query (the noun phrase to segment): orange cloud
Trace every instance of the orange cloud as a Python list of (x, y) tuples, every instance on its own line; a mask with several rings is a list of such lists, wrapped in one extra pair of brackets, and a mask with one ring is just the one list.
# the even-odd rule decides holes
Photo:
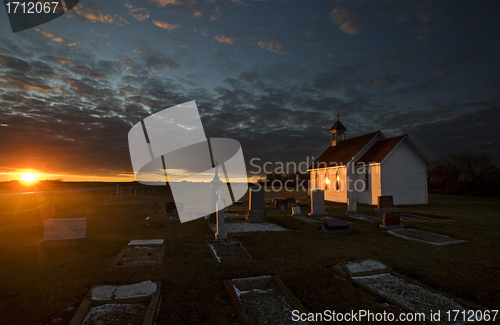
[(178, 28), (182, 26), (182, 24), (174, 24), (162, 21), (157, 21), (153, 20), (153, 23), (157, 26), (163, 29), (170, 30), (172, 30)]
[(351, 14), (349, 10), (345, 7), (341, 7), (339, 6), (330, 12), (329, 17), (331, 21), (335, 23), (341, 31), (352, 36), (361, 32), (361, 27), (357, 21), (357, 17), (355, 15)]
[(225, 33), (218, 35), (214, 38), (221, 43), (233, 44), (234, 42), (234, 37)]
[(274, 53), (279, 53), (281, 54), (285, 52), (282, 50), (283, 46), (279, 41), (275, 40), (269, 40), (267, 41), (259, 41), (258, 44), (261, 48)]

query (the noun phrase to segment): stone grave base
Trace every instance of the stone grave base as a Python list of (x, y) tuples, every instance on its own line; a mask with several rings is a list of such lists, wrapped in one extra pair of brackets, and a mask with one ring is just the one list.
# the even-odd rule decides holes
[(386, 231), (398, 229), (403, 229), (404, 227), (404, 225), (400, 224), (398, 225), (389, 225), (387, 226), (383, 225), (379, 225), (380, 228)]
[[(238, 222), (226, 222), (225, 227), (226, 233), (254, 232), (263, 231), (287, 231), (290, 230), (275, 224), (267, 222), (265, 223), (249, 223), (245, 221)], [(214, 233), (216, 233), (216, 224), (208, 224)]]
[(144, 281), (144, 282), (129, 285), (113, 286), (109, 285), (97, 286), (92, 287), (77, 310), (69, 325), (88, 325), (107, 324), (111, 318), (119, 324), (137, 324), (152, 325), (155, 323), (155, 319), (160, 299), (160, 292), (161, 282)]
[(477, 310), (483, 308), (468, 302), (440, 293), (425, 285), (392, 270), (389, 266), (382, 262), (372, 259), (363, 260), (346, 263), (339, 263), (333, 268), (336, 272), (371, 292), (383, 298), (406, 311), (413, 312), (424, 313), (426, 318), (424, 323), (430, 323), (430, 312), (436, 313), (441, 310), (441, 320), (440, 324), (463, 324), (464, 322), (459, 321), (455, 323), (443, 321), (443, 316), (447, 310)]
[(163, 243), (164, 243), (163, 239), (153, 239), (151, 240), (134, 240), (128, 243), (116, 257), (112, 261), (110, 267), (127, 267), (159, 265), (163, 263), (166, 247)]
[(329, 214), (325, 212), (326, 213), (308, 213), (308, 216), (315, 218), (323, 217), (325, 216), (329, 216)]
[(429, 232), (413, 229), (398, 229), (394, 230), (388, 231), (389, 235), (390, 234), (404, 239), (417, 241), (426, 243), (434, 245), (445, 245), (466, 242), (465, 240), (461, 240), (457, 239), (444, 235)]
[(374, 213), (377, 217), (378, 216), (382, 217), (384, 213), (398, 212), (398, 208), (397, 207), (393, 207), (391, 208), (376, 208), (374, 209)]
[(90, 239), (86, 238), (82, 238), (84, 239), (78, 239), (56, 240), (43, 240), (38, 242), (37, 244), (42, 247), (70, 247), (85, 246), (90, 244)]
[(319, 324), (312, 322), (294, 322), (291, 317), (291, 310), (299, 310), (300, 313), (308, 313), (308, 311), (290, 291), (276, 274), (261, 276), (228, 280), (224, 281), (224, 284), (241, 323), (245, 325), (256, 324)]
[(235, 240), (228, 239), (223, 241), (216, 241), (218, 240), (208, 242), (209, 247), (213, 254), (215, 258), (219, 262), (226, 262), (239, 261), (250, 260), (253, 258), (248, 251), (244, 247), (241, 243)]
[(249, 210), (247, 214), (246, 213), (245, 218), (248, 222), (255, 223), (269, 222), (269, 217), (267, 216), (267, 212), (264, 210)]
[(307, 217), (308, 216), (297, 215), (293, 215), (292, 218), (303, 221), (307, 223), (321, 223), (322, 221), (315, 218)]

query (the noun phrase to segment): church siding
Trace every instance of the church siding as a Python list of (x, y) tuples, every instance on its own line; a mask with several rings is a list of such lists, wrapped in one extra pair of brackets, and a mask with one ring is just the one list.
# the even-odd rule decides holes
[(410, 147), (407, 141), (403, 141), (391, 152), (381, 164), (381, 176), (382, 188), (381, 195), (388, 195), (393, 196), (394, 205), (420, 204), (428, 204), (427, 191), (426, 165), (422, 160)]

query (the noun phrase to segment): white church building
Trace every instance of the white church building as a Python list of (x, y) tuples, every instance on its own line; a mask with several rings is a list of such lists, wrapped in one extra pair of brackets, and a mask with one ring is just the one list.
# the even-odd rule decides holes
[(360, 203), (377, 205), (379, 196), (393, 196), (394, 205), (428, 204), (427, 177), (427, 169), (432, 163), (429, 159), (406, 134), (388, 138), (380, 131), (376, 131), (348, 139), (344, 139), (346, 129), (338, 119), (331, 129), (331, 145), (309, 168), (311, 184), (311, 190), (320, 189), (325, 191), (325, 200), (336, 202), (347, 203), (347, 198), (354, 198)]

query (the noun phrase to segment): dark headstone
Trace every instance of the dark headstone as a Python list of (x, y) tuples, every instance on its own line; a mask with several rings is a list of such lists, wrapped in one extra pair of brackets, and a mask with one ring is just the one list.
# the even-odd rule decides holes
[(166, 205), (166, 209), (165, 213), (168, 214), (172, 214), (177, 212), (176, 205), (175, 207), (175, 202), (167, 202)]
[(275, 199), (275, 208), (278, 209), (284, 209), (288, 206), (287, 201), (288, 200), (282, 199)]
[(308, 202), (300, 202), (300, 200), (297, 204), (298, 206), (303, 207), (308, 207), (310, 206)]
[(325, 222), (324, 226), (326, 230), (349, 230), (349, 228), (348, 224), (344, 222), (332, 221), (328, 221), (326, 222)]
[(265, 205), (264, 200), (265, 192), (263, 187), (259, 188), (261, 189), (255, 188), (250, 189), (249, 198), (249, 210), (265, 210)]
[(340, 221), (326, 221), (324, 225), (321, 230), (324, 233), (329, 235), (344, 234), (349, 234), (350, 232), (349, 226), (347, 223)]
[(393, 201), (393, 197), (391, 196), (379, 196), (378, 199), (378, 207), (379, 209), (392, 208), (394, 207)]
[(289, 206), (296, 206), (296, 199), (294, 198), (286, 198), (287, 204)]
[(243, 205), (243, 201), (233, 201), (233, 205)]
[(400, 224), (400, 213), (396, 212), (391, 212), (389, 213), (384, 213), (383, 216), (383, 225), (386, 226), (395, 226)]
[(155, 203), (153, 207), (151, 209), (155, 214), (160, 213), (158, 212), (162, 209), (161, 208), (158, 204), (159, 203)]
[(267, 200), (263, 202), (266, 204), (264, 205), (269, 205), (270, 203), (271, 202)]

